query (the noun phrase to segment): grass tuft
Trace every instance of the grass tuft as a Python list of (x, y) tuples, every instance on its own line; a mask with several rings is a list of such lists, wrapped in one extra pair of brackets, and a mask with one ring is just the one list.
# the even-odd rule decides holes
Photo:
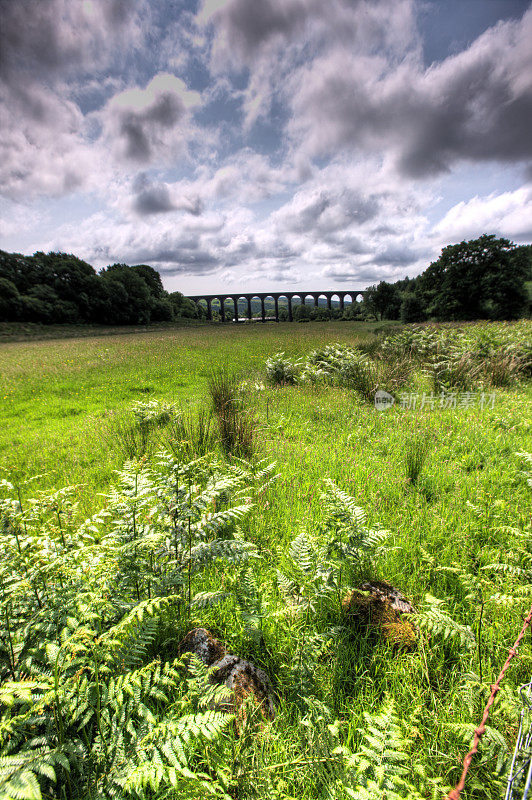
[(220, 443), (225, 454), (251, 460), (254, 451), (255, 429), (255, 421), (252, 411), (246, 407), (245, 396), (240, 389), (240, 382), (235, 373), (225, 368), (219, 368), (210, 372), (208, 384), (208, 392), (211, 399), (213, 412), (217, 421)]
[(422, 472), (429, 450), (429, 443), (425, 435), (416, 434), (407, 441), (405, 449), (405, 462), (407, 483), (411, 485), (416, 484)]
[(189, 409), (183, 410), (172, 418), (160, 438), (162, 446), (170, 450), (174, 456), (189, 460), (206, 455), (216, 449), (218, 442), (218, 438), (213, 423), (213, 413), (201, 406), (197, 409)]

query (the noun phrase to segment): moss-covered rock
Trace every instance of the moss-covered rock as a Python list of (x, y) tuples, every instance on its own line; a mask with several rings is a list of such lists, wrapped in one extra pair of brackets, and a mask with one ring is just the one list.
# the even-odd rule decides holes
[(343, 599), (342, 606), (345, 615), (352, 625), (371, 628), (389, 642), (400, 649), (412, 650), (415, 646), (417, 638), (416, 628), (413, 622), (405, 616), (414, 613), (413, 605), (395, 587), (379, 580), (361, 584), (357, 589), (350, 590)]

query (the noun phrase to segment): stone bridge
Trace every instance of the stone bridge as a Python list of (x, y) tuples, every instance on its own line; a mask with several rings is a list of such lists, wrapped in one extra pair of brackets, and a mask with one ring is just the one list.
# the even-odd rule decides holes
[(261, 304), (261, 316), (262, 322), (266, 322), (265, 300), (269, 298), (273, 299), (275, 308), (275, 321), (279, 322), (279, 300), (284, 298), (287, 302), (289, 322), (293, 320), (292, 301), (297, 297), (303, 306), (306, 300), (311, 300), (311, 304), (315, 307), (319, 307), (319, 298), (325, 298), (329, 311), (332, 307), (332, 298), (337, 298), (339, 302), (339, 309), (343, 311), (346, 297), (350, 298), (352, 303), (359, 297), (364, 298), (365, 290), (335, 290), (331, 291), (312, 291), (236, 293), (222, 293), (210, 295), (201, 295), (189, 296), (188, 298), (199, 306), (202, 301), (206, 303), (207, 313), (207, 319), (212, 320), (212, 302), (216, 300), (220, 303), (221, 321), (225, 323), (225, 302), (232, 304), (234, 312), (234, 321), (239, 322), (238, 309), (238, 302), (243, 299), (247, 305), (247, 319), (252, 320), (252, 300), (259, 300)]

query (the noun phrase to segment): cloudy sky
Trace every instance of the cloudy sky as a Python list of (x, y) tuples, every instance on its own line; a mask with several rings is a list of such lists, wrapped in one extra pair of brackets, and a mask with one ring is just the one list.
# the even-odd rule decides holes
[(362, 288), (379, 280), (395, 280), (421, 272), (444, 245), (490, 232), (520, 243), (532, 241), (532, 4), (527, 0), (141, 0), (0, 0), (0, 248), (26, 253), (54, 250), (73, 252), (99, 268), (113, 262), (148, 263), (160, 271), (166, 288), (190, 294), (226, 290)]

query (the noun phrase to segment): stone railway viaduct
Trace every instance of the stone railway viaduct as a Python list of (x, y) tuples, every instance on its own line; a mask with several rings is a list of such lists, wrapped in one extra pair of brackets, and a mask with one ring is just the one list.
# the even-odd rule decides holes
[(320, 297), (325, 297), (328, 309), (332, 309), (332, 298), (338, 298), (340, 311), (344, 309), (345, 297), (350, 297), (353, 303), (360, 295), (363, 299), (365, 290), (334, 290), (332, 291), (284, 292), (238, 293), (188, 296), (188, 299), (199, 305), (203, 300), (207, 307), (207, 319), (212, 320), (212, 302), (216, 300), (220, 303), (221, 321), (225, 323), (225, 304), (227, 300), (233, 305), (234, 313), (234, 320), (238, 323), (238, 302), (243, 299), (247, 304), (247, 319), (252, 320), (252, 300), (261, 300), (261, 316), (262, 322), (266, 321), (265, 299), (269, 298), (273, 299), (275, 307), (275, 321), (279, 322), (279, 301), (282, 297), (287, 301), (289, 321), (293, 321), (292, 302), (294, 298), (298, 298), (301, 304), (305, 305), (305, 300), (311, 298), (314, 306), (318, 307)]

